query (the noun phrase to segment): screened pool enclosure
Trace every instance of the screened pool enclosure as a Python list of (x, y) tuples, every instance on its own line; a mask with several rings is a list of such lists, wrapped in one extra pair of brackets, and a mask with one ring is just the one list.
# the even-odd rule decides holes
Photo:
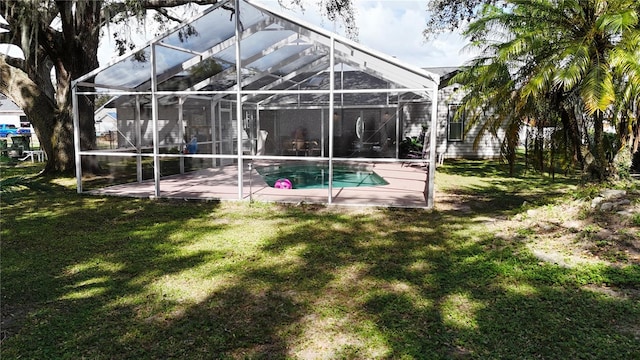
[[(367, 49), (355, 42), (264, 7), (252, 1), (220, 1), (190, 21), (107, 65), (83, 76), (73, 83), (74, 117), (78, 191), (130, 196), (279, 201), (421, 207), (433, 207), (434, 152), (436, 134), (430, 120), (436, 118), (438, 76), (417, 68), (403, 64), (392, 57)], [(115, 129), (99, 136), (95, 142), (81, 138), (80, 126), (95, 121), (99, 112), (107, 112), (117, 119)], [(97, 163), (102, 176), (85, 174), (83, 166)], [(406, 153), (408, 141), (425, 144), (421, 152)], [(303, 167), (304, 172), (294, 170)]]

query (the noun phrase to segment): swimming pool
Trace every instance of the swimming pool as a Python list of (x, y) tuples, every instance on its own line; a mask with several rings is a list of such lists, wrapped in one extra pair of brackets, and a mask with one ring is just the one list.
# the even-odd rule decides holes
[[(256, 167), (256, 169), (263, 179), (270, 187), (274, 187), (277, 181), (281, 179), (287, 179), (291, 182), (293, 189), (318, 189), (327, 188), (329, 177), (328, 164), (319, 165), (303, 164), (285, 164), (281, 165), (276, 165)], [(363, 167), (354, 167), (346, 165), (334, 165), (332, 187), (369, 187), (389, 184), (384, 179), (373, 171)]]

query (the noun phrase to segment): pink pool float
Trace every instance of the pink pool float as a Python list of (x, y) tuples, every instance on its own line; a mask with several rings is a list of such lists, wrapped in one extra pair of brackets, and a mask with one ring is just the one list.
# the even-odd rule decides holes
[(283, 189), (292, 189), (292, 184), (290, 180), (285, 178), (281, 179), (279, 179), (275, 182), (274, 187), (274, 188)]

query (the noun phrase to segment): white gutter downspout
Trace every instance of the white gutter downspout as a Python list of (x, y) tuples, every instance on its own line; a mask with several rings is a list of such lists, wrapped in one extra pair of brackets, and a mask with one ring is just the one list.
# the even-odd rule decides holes
[[(217, 147), (217, 138), (218, 134), (217, 134), (215, 125), (220, 113), (216, 113), (216, 102), (211, 97), (210, 102), (210, 124), (211, 128), (212, 150), (213, 155), (217, 154), (216, 145)], [(216, 158), (212, 158), (212, 167), (216, 167)]]

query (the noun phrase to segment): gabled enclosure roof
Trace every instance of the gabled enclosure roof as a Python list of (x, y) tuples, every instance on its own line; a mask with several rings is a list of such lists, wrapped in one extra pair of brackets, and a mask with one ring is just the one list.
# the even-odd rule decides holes
[[(75, 81), (81, 85), (97, 88), (101, 92), (197, 91), (218, 92), (224, 97), (237, 89), (237, 78), (241, 79), (241, 90), (271, 91), (318, 87), (327, 90), (329, 82), (318, 76), (331, 70), (332, 42), (335, 70), (360, 71), (380, 79), (374, 89), (396, 89), (400, 92), (433, 89), (438, 87), (439, 75), (419, 68), (404, 64), (391, 57), (365, 47), (355, 42), (317, 27), (265, 8), (252, 0), (240, 0), (238, 10), (234, 1), (222, 1), (208, 8), (202, 14), (129, 54), (123, 56), (108, 65), (83, 76)], [(240, 34), (241, 74), (238, 78), (236, 71), (236, 56), (237, 52), (236, 25)], [(348, 84), (336, 82), (335, 89), (348, 88)], [(253, 100), (265, 100), (264, 95)]]

